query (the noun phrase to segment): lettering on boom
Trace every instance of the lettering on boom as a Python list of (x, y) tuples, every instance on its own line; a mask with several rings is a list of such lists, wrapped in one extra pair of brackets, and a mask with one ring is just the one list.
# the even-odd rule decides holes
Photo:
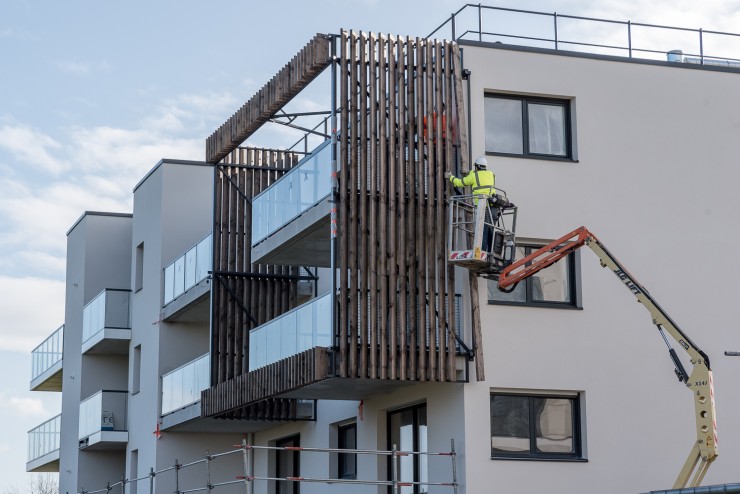
[(619, 269), (615, 269), (614, 271), (616, 275), (617, 275), (633, 294), (637, 295), (643, 292), (633, 283), (631, 279), (623, 270)]

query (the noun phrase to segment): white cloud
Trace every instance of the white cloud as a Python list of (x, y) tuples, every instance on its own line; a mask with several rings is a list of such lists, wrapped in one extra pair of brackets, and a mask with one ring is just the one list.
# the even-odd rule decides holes
[(11, 411), (15, 414), (34, 417), (40, 417), (50, 415), (45, 409), (41, 400), (37, 398), (32, 398), (14, 397), (4, 398), (0, 397), (0, 407)]
[(57, 175), (67, 168), (67, 164), (56, 156), (63, 146), (54, 139), (35, 129), (24, 125), (5, 125), (0, 128), (0, 147), (10, 152), (17, 160), (20, 166), (36, 165), (41, 170)]
[(0, 350), (9, 350), (27, 354), (63, 323), (64, 313), (64, 283), (60, 281), (40, 278), (24, 277), (11, 277), (2, 275), (0, 279), (0, 313), (2, 317), (0, 324)]
[(52, 63), (62, 71), (74, 75), (81, 76), (88, 75), (92, 69), (90, 64), (81, 62), (69, 61), (56, 61)]

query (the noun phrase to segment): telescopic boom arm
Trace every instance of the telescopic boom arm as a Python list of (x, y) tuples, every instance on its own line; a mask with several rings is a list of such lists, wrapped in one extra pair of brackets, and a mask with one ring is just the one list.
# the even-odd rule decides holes
[[(656, 325), (669, 349), (670, 356), (675, 366), (675, 372), (681, 382), (685, 383), (694, 396), (696, 427), (696, 441), (672, 488), (695, 487), (700, 484), (707, 470), (718, 454), (716, 423), (713, 386), (709, 359), (672, 320), (647, 291), (619, 262), (593, 234), (584, 227), (580, 227), (505, 268), (499, 276), (498, 285), (500, 290), (511, 291), (517, 283), (548, 267), (584, 245), (588, 246), (599, 257), (602, 267), (609, 267), (651, 314), (652, 322)], [(686, 371), (666, 336), (667, 332), (689, 356), (693, 369), (689, 375)]]

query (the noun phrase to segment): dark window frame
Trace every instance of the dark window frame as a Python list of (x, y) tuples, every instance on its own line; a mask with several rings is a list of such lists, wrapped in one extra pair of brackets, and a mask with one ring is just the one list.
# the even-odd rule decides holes
[[(300, 477), (300, 452), (297, 450), (275, 450), (275, 478), (294, 477)], [(279, 439), (275, 441), (275, 447), (281, 447), (291, 446), (300, 447), (300, 434), (297, 434)], [(294, 494), (300, 494), (300, 482), (281, 481), (277, 480), (275, 483), (275, 494), (280, 494), (285, 491), (281, 488), (281, 483), (289, 483), (287, 491), (291, 491)], [(293, 465), (293, 472), (284, 472), (288, 474), (284, 476), (281, 467), (281, 455), (292, 455)]]
[[(337, 456), (337, 470), (338, 478), (343, 479), (357, 479), (357, 454), (353, 453), (339, 453)], [(337, 426), (337, 439), (338, 449), (357, 449), (357, 425), (356, 421), (351, 423), (344, 424)], [(354, 444), (352, 447), (348, 447), (345, 433), (349, 433), (353, 433), (354, 439)], [(349, 460), (352, 466), (350, 471), (345, 470), (345, 460)]]
[[(572, 162), (576, 161), (573, 156), (573, 151), (574, 147), (573, 143), (572, 114), (572, 100), (564, 98), (552, 98), (521, 95), (504, 93), (486, 92), (483, 98), (494, 98), (520, 101), (522, 106), (522, 154), (493, 151), (486, 148), (486, 155), (560, 161)], [(529, 152), (529, 103), (562, 107), (564, 109), (565, 151), (565, 156), (558, 155)]]
[[(534, 290), (532, 284), (532, 276), (520, 282), (525, 284), (526, 301), (506, 300), (497, 300), (488, 298), (488, 305), (499, 305), (564, 309), (572, 309), (581, 310), (582, 306), (580, 256), (580, 251), (575, 251), (570, 253), (566, 257), (569, 267), (567, 273), (570, 290), (570, 302), (544, 301), (534, 299)], [(525, 255), (529, 255), (532, 252), (542, 247), (542, 245), (538, 245), (526, 243), (516, 245), (525, 249)], [(496, 280), (487, 282), (494, 285), (494, 290), (498, 290)]]
[[(489, 400), (489, 411), (493, 403), (494, 396), (511, 396), (529, 398), (529, 434), (530, 448), (529, 452), (510, 452), (494, 451), (493, 446), (490, 442), (493, 436), (489, 437), (489, 445), (491, 449), (491, 459), (522, 460), (538, 460), (580, 462), (588, 461), (583, 454), (581, 411), (581, 398), (580, 393), (572, 394), (550, 394), (495, 392), (491, 392)], [(574, 452), (570, 453), (546, 453), (538, 452), (536, 448), (536, 423), (534, 399), (567, 399), (572, 401), (572, 424)], [(493, 417), (490, 417), (491, 432), (493, 428)]]
[[(392, 440), (391, 425), (392, 421), (391, 416), (408, 411), (412, 412), (413, 445), (413, 451), (419, 451), (419, 439), (420, 417), (419, 412), (422, 408), (427, 413), (427, 402), (421, 402), (415, 404), (400, 408), (389, 410), (386, 417), (387, 421), (386, 430), (388, 450), (390, 451), (393, 447)], [(413, 455), (414, 460), (413, 465), (413, 480), (418, 482), (421, 477), (420, 466), (420, 461), (427, 459), (422, 455)], [(414, 484), (413, 487), (413, 494), (421, 494), (428, 492), (429, 486), (422, 486)], [(392, 480), (392, 458), (389, 455), (387, 465), (388, 470), (387, 475), (389, 480)], [(392, 494), (392, 487), (388, 486), (388, 492)], [(428, 415), (426, 421), (428, 428)]]

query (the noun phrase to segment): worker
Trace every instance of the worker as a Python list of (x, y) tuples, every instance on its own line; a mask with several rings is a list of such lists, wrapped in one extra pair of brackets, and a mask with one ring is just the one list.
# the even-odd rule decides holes
[[(449, 179), (454, 187), (461, 188), (466, 186), (470, 186), (472, 191), (474, 204), (477, 205), (480, 195), (485, 195), (487, 199), (493, 197), (495, 193), (495, 176), (493, 172), (487, 169), (487, 159), (483, 156), (479, 156), (474, 163), (474, 169), (461, 179), (456, 177), (450, 172), (446, 171), (444, 176)], [(490, 253), (491, 239), (493, 232), (492, 226), (498, 218), (499, 209), (495, 207), (488, 207), (487, 212), (483, 235), (482, 250)]]

